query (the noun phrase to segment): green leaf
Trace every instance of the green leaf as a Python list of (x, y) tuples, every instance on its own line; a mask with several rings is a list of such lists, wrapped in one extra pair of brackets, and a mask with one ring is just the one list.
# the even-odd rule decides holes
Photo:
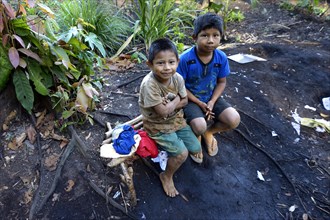
[(4, 48), (0, 44), (0, 64), (1, 68), (0, 79), (0, 92), (5, 88), (10, 77), (10, 74), (13, 68), (8, 58), (7, 53)]
[(11, 20), (11, 22), (16, 34), (20, 36), (26, 36), (30, 34), (30, 30), (31, 30), (27, 23), (26, 18), (27, 17), (21, 17), (19, 18), (18, 18)]
[(43, 79), (41, 75), (42, 71), (41, 66), (34, 62), (29, 62), (28, 66), (27, 66), (30, 78), (33, 82), (36, 90), (39, 94), (44, 95), (44, 96), (49, 95), (48, 89), (46, 87), (42, 82)]
[(25, 109), (27, 110), (30, 115), (33, 107), (34, 97), (33, 91), (28, 79), (27, 78), (25, 74), (24, 74), (22, 70), (18, 69), (19, 70), (15, 70), (13, 77), (13, 81), (15, 88), (17, 98)]
[(75, 112), (74, 110), (71, 110), (67, 111), (63, 111), (62, 114), (63, 119), (67, 119), (72, 116)]
[(100, 40), (99, 41), (97, 35), (93, 34), (95, 33), (88, 33), (88, 34), (85, 38), (85, 42), (88, 42), (89, 45), (92, 50), (94, 50), (94, 45), (97, 48), (104, 58), (106, 55), (106, 53), (104, 48), (103, 45)]
[(69, 83), (68, 79), (65, 74), (59, 67), (55, 66), (50, 69), (53, 75), (57, 77), (55, 78), (57, 78), (68, 87), (70, 87), (70, 83)]
[(78, 40), (79, 39), (73, 38), (67, 43), (71, 45), (76, 49), (80, 51), (82, 51), (88, 48), (88, 46), (87, 46), (83, 43)]

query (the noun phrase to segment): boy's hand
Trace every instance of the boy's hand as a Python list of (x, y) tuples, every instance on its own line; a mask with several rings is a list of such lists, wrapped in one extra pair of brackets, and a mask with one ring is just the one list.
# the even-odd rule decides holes
[(209, 121), (214, 119), (215, 117), (215, 116), (214, 112), (213, 112), (209, 110), (208, 110), (205, 115), (206, 115), (206, 121)]
[(213, 101), (209, 101), (207, 104), (207, 109), (208, 111), (212, 111), (214, 106), (214, 102)]

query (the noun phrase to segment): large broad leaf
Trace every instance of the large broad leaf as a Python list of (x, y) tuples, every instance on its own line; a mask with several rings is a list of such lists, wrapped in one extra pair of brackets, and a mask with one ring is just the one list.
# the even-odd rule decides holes
[(61, 68), (57, 66), (53, 66), (50, 70), (54, 76), (56, 80), (57, 79), (58, 79), (68, 87), (70, 87), (70, 83), (68, 79), (65, 74), (65, 72), (60, 69)]
[(19, 55), (19, 54), (16, 48), (15, 47), (11, 47), (8, 52), (9, 59), (13, 67), (16, 68), (18, 67), (20, 58)]
[(41, 75), (42, 71), (41, 66), (34, 62), (29, 62), (28, 66), (27, 66), (30, 78), (33, 82), (35, 86), (36, 91), (40, 94), (45, 96), (48, 95), (49, 95), (49, 93), (46, 87), (42, 82), (43, 79)]
[(18, 18), (11, 20), (11, 22), (16, 34), (20, 36), (26, 36), (30, 34), (31, 29), (27, 23), (26, 17), (21, 17), (19, 18)]
[(19, 70), (15, 70), (13, 77), (13, 82), (15, 86), (15, 89), (17, 98), (25, 109), (27, 110), (30, 115), (33, 107), (34, 97), (33, 91), (28, 79), (27, 78), (25, 74), (24, 74), (22, 70), (18, 69)]
[(60, 61), (61, 60), (65, 62), (65, 64), (62, 64), (68, 69), (72, 65), (70, 61), (69, 57), (64, 49), (58, 46), (53, 46), (55, 47), (51, 47), (52, 51), (57, 57)]
[(6, 14), (12, 19), (16, 17), (16, 15), (15, 10), (10, 6), (12, 5), (8, 4), (6, 0), (2, 0), (2, 3), (5, 9)]
[(85, 37), (85, 42), (88, 42), (89, 45), (92, 50), (94, 50), (94, 45), (97, 48), (104, 58), (106, 55), (106, 53), (104, 48), (103, 45), (100, 40), (99, 41), (97, 35), (93, 34), (95, 33), (90, 33), (86, 36)]
[(10, 77), (10, 74), (13, 68), (8, 58), (7, 53), (4, 48), (0, 45), (0, 64), (1, 68), (0, 79), (0, 92), (5, 88)]
[(23, 48), (19, 48), (18, 51), (19, 51), (30, 57), (34, 58), (36, 60), (40, 63), (42, 63), (42, 61), (38, 54), (35, 53), (28, 49)]

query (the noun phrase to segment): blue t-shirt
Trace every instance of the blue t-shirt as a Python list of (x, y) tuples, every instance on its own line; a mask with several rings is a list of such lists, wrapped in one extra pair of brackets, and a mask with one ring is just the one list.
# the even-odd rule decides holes
[(213, 51), (213, 56), (211, 60), (208, 64), (204, 64), (197, 55), (196, 47), (195, 46), (183, 52), (180, 56), (180, 61), (178, 66), (177, 71), (184, 79), (186, 88), (195, 96), (200, 100), (206, 103), (210, 100), (213, 93), (214, 88), (216, 87), (218, 78), (223, 78), (229, 75), (230, 71), (229, 64), (226, 54), (222, 51), (217, 49)]

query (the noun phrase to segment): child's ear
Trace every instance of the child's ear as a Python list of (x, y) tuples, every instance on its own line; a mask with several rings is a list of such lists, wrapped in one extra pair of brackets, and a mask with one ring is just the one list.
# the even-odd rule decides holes
[(146, 63), (150, 69), (151, 68), (152, 68), (153, 65), (152, 62), (151, 63), (148, 59), (146, 62)]
[(192, 35), (192, 38), (195, 42), (197, 40), (197, 36), (196, 35)]

